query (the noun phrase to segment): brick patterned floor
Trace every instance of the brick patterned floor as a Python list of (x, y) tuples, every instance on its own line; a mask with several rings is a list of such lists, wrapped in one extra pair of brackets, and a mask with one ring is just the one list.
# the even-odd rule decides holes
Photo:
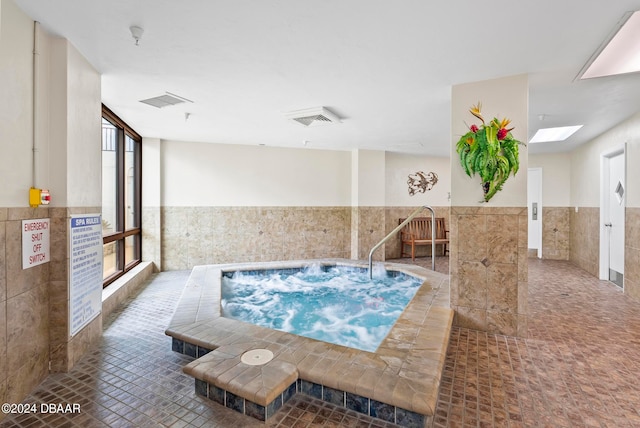
[[(529, 260), (529, 338), (521, 339), (453, 328), (434, 423), (436, 427), (640, 427), (640, 303), (630, 299), (611, 283), (600, 281), (567, 262)], [(193, 380), (180, 371), (191, 358), (170, 351), (170, 339), (163, 334), (188, 272), (165, 272), (157, 275), (139, 295), (130, 300), (107, 321), (101, 344), (78, 363), (70, 373), (50, 375), (23, 403), (77, 403), (82, 406), (79, 414), (39, 414), (7, 417), (0, 422), (0, 427), (260, 427), (264, 425), (195, 395)], [(266, 426), (271, 427), (385, 427), (389, 425), (298, 394)], [(438, 258), (436, 269), (447, 272), (448, 264), (446, 259)], [(416, 263), (430, 265), (430, 260), (420, 258)]]
[(436, 427), (640, 427), (640, 303), (623, 295), (620, 289), (608, 282), (600, 281), (567, 262), (543, 261), (529, 259), (529, 335), (526, 340), (456, 328), (452, 331), (434, 423)]

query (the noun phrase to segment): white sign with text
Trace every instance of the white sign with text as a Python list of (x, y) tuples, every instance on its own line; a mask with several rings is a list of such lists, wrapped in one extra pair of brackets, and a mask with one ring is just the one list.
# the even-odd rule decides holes
[(101, 312), (102, 306), (103, 260), (103, 245), (101, 215), (97, 214), (73, 215), (70, 221), (70, 263), (69, 270), (70, 292), (69, 322), (70, 336), (74, 336), (78, 332)]
[(22, 268), (27, 269), (50, 261), (50, 218), (44, 219), (22, 220)]

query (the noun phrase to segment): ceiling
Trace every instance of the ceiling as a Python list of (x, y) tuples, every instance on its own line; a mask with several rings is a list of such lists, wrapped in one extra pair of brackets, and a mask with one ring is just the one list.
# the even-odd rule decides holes
[[(577, 74), (627, 11), (640, 9), (640, 0), (543, 0), (520, 2), (509, 0), (472, 1), (296, 0), (114, 0), (107, 2), (80, 0), (13, 0), (50, 33), (68, 39), (102, 75), (102, 101), (143, 136), (171, 140), (340, 150), (367, 149), (448, 157), (450, 141), (450, 94), (452, 85), (525, 73), (529, 73), (529, 139), (538, 128), (582, 124), (583, 128), (564, 143), (530, 144), (529, 153), (568, 151), (597, 136), (640, 110), (640, 73), (574, 82)], [(342, 123), (308, 128), (284, 118), (283, 112), (325, 105), (342, 119)], [(138, 102), (168, 92), (193, 101), (160, 109)], [(135, 25), (145, 29), (137, 47), (128, 27)]]

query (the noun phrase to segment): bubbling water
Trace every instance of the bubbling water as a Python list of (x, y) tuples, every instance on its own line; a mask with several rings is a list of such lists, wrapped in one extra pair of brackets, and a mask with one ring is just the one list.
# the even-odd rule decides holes
[(248, 322), (261, 326), (367, 351), (375, 351), (415, 293), (421, 284), (421, 280), (402, 273), (391, 274), (377, 264), (371, 281), (365, 269), (343, 266), (323, 266), (315, 264), (296, 271), (290, 269), (279, 271), (274, 270), (227, 273), (223, 276), (221, 305), (223, 316)]

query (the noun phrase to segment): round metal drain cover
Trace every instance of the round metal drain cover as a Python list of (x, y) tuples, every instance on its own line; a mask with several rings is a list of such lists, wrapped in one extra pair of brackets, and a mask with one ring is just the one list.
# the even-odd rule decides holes
[(262, 365), (267, 363), (273, 359), (273, 354), (270, 350), (264, 349), (255, 349), (245, 352), (241, 357), (241, 362), (242, 362), (248, 365)]

